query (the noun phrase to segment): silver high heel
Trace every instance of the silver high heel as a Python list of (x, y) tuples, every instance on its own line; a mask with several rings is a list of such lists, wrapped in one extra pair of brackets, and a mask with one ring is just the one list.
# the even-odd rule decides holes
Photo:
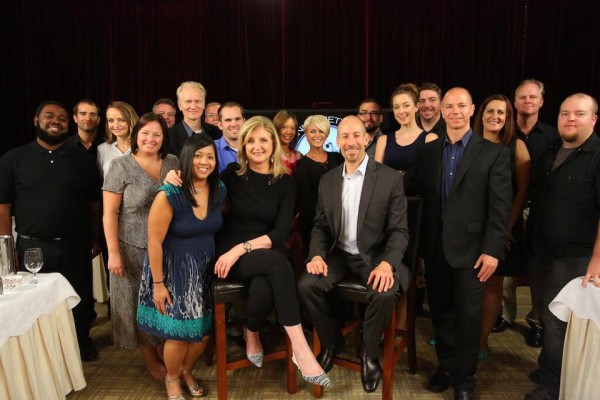
[[(168, 393), (167, 392), (168, 400), (185, 400), (185, 398), (182, 393), (175, 395), (168, 395)], [(176, 378), (171, 378), (167, 375), (165, 375), (165, 380), (164, 378), (165, 384), (166, 385), (168, 385), (169, 382), (178, 381), (180, 380), (180, 376), (174, 377)]]
[[(247, 359), (258, 368), (261, 368), (263, 364), (264, 352), (262, 349), (259, 353), (252, 355), (248, 353), (246, 353)], [(245, 341), (246, 339), (246, 334), (247, 328), (244, 328), (243, 334), (244, 338)]]
[(301, 373), (303, 378), (306, 382), (310, 384), (317, 385), (327, 388), (332, 386), (332, 383), (326, 373), (324, 372), (318, 375), (310, 376), (304, 375), (300, 369), (298, 365), (294, 353), (292, 356), (292, 362), (297, 366)]

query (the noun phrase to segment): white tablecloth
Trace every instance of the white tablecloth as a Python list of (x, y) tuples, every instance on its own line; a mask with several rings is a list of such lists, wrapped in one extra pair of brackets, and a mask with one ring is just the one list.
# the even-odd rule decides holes
[(41, 282), (35, 285), (27, 283), (0, 296), (0, 399), (42, 399), (46, 400), (63, 399), (70, 391), (83, 389), (86, 385), (83, 373), (71, 309), (81, 300), (64, 277), (56, 272), (52, 274), (37, 274)]
[(600, 290), (591, 283), (584, 289), (581, 285), (583, 278), (579, 277), (569, 282), (549, 305), (550, 311), (560, 319), (568, 323), (563, 354), (560, 394), (560, 399), (595, 399), (600, 398), (600, 358)]

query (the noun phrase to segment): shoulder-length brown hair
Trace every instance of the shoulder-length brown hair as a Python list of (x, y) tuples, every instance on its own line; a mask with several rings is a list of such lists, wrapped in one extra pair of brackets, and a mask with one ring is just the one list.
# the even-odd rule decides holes
[(245, 175), (248, 171), (248, 161), (245, 148), (249, 139), (249, 134), (259, 127), (263, 128), (269, 132), (273, 143), (273, 152), (270, 157), (271, 169), (271, 174), (275, 177), (279, 177), (285, 174), (289, 174), (289, 171), (283, 162), (281, 154), (281, 146), (277, 132), (271, 120), (263, 116), (254, 116), (246, 121), (242, 127), (238, 140), (238, 159), (240, 166), (237, 172), (238, 175)]
[(500, 144), (501, 144), (507, 147), (516, 136), (515, 127), (515, 123), (513, 113), (513, 108), (511, 102), (508, 97), (502, 94), (495, 94), (488, 97), (480, 106), (474, 122), (474, 132), (483, 137), (484, 130), (483, 123), (483, 118), (486, 107), (490, 102), (495, 100), (502, 101), (506, 104), (505, 124), (499, 133)]
[(131, 152), (136, 155), (139, 149), (137, 142), (138, 132), (145, 126), (149, 123), (155, 121), (159, 123), (163, 136), (162, 144), (158, 152), (161, 159), (165, 158), (169, 152), (169, 130), (164, 119), (161, 115), (154, 114), (152, 111), (143, 115), (138, 121), (134, 127), (132, 132), (131, 139)]

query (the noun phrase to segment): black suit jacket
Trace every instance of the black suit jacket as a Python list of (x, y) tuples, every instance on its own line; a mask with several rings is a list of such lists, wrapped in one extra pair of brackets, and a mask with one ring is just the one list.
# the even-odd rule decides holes
[[(179, 157), (182, 149), (185, 142), (189, 137), (183, 125), (183, 120), (169, 129), (169, 136), (170, 152), (176, 156)], [(204, 133), (206, 133), (214, 139), (212, 140), (216, 140), (222, 136), (222, 133), (218, 127), (202, 122), (202, 129)]]
[(421, 251), (427, 263), (432, 262), (441, 236), (446, 261), (454, 268), (472, 268), (480, 255), (484, 253), (500, 260), (504, 257), (512, 199), (511, 169), (509, 148), (488, 141), (473, 133), (465, 150), (444, 209), (441, 209), (441, 184), (443, 137), (418, 147), (415, 167), (407, 174), (407, 193), (419, 195), (424, 200), (423, 221), (423, 236)]
[[(366, 265), (374, 268), (382, 261), (388, 261), (395, 270), (395, 276), (403, 290), (407, 289), (411, 273), (402, 261), (408, 242), (407, 216), (406, 215), (407, 203), (404, 191), (402, 174), (369, 158), (364, 179), (358, 213), (357, 234), (357, 243), (360, 254)], [(320, 181), (316, 212), (311, 238), (308, 260), (319, 254), (323, 259), (334, 249), (341, 230), (343, 164), (323, 175)]]

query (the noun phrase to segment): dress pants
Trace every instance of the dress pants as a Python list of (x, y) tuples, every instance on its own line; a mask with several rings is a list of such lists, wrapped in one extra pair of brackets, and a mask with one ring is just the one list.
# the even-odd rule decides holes
[(40, 272), (46, 273), (55, 272), (61, 273), (73, 287), (81, 299), (80, 303), (72, 310), (74, 319), (77, 337), (80, 346), (89, 344), (89, 335), (91, 323), (95, 320), (96, 316), (94, 305), (92, 279), (93, 275), (92, 271), (91, 244), (88, 238), (82, 238), (83, 234), (61, 239), (62, 240), (38, 240), (26, 239), (19, 236), (17, 242), (18, 255), (21, 269), (26, 270), (23, 262), (24, 250), (37, 247), (42, 249), (44, 263)]
[(274, 307), (277, 312), (279, 322), (284, 326), (293, 326), (300, 323), (300, 316), (295, 277), (291, 264), (283, 249), (258, 249), (242, 256), (231, 269), (229, 274), (232, 278), (249, 281), (250, 286), (246, 303), (246, 310), (247, 316), (246, 325), (249, 330), (254, 332), (259, 331)]
[(560, 320), (549, 310), (548, 306), (566, 284), (575, 278), (586, 274), (590, 257), (566, 257), (547, 260), (534, 259), (535, 267), (540, 273), (541, 279), (541, 296), (542, 300), (541, 313), (541, 321), (544, 332), (544, 344), (538, 360), (540, 368), (540, 385), (545, 393), (549, 394), (554, 398), (558, 398), (560, 386), (560, 380), (564, 345), (567, 323)]
[(481, 316), (481, 305), (485, 289), (485, 282), (480, 282), (477, 276), (479, 269), (470, 268), (462, 269), (452, 268), (445, 257), (440, 240), (439, 245), (435, 255), (431, 261), (426, 260), (426, 270), (427, 292), (436, 341), (436, 352), (440, 367), (444, 371), (450, 373), (450, 381), (456, 390), (473, 390), (475, 383), (475, 374), (477, 366), (480, 336)]
[[(360, 255), (352, 255), (341, 250), (335, 248), (327, 257), (325, 261), (328, 266), (328, 272), (327, 276), (304, 273), (299, 280), (298, 287), (301, 302), (315, 326), (321, 342), (324, 347), (333, 348), (341, 334), (330, 303), (326, 300), (326, 294), (331, 290), (347, 275), (351, 273), (357, 275), (362, 283), (366, 285), (369, 276), (374, 268), (365, 264)], [(394, 285), (386, 292), (373, 291), (372, 286), (367, 286), (367, 296), (369, 303), (366, 308), (363, 324), (363, 342), (368, 356), (372, 358), (378, 358), (379, 352), (379, 340), (395, 309), (396, 303), (401, 295), (401, 291), (397, 277), (394, 275)]]

